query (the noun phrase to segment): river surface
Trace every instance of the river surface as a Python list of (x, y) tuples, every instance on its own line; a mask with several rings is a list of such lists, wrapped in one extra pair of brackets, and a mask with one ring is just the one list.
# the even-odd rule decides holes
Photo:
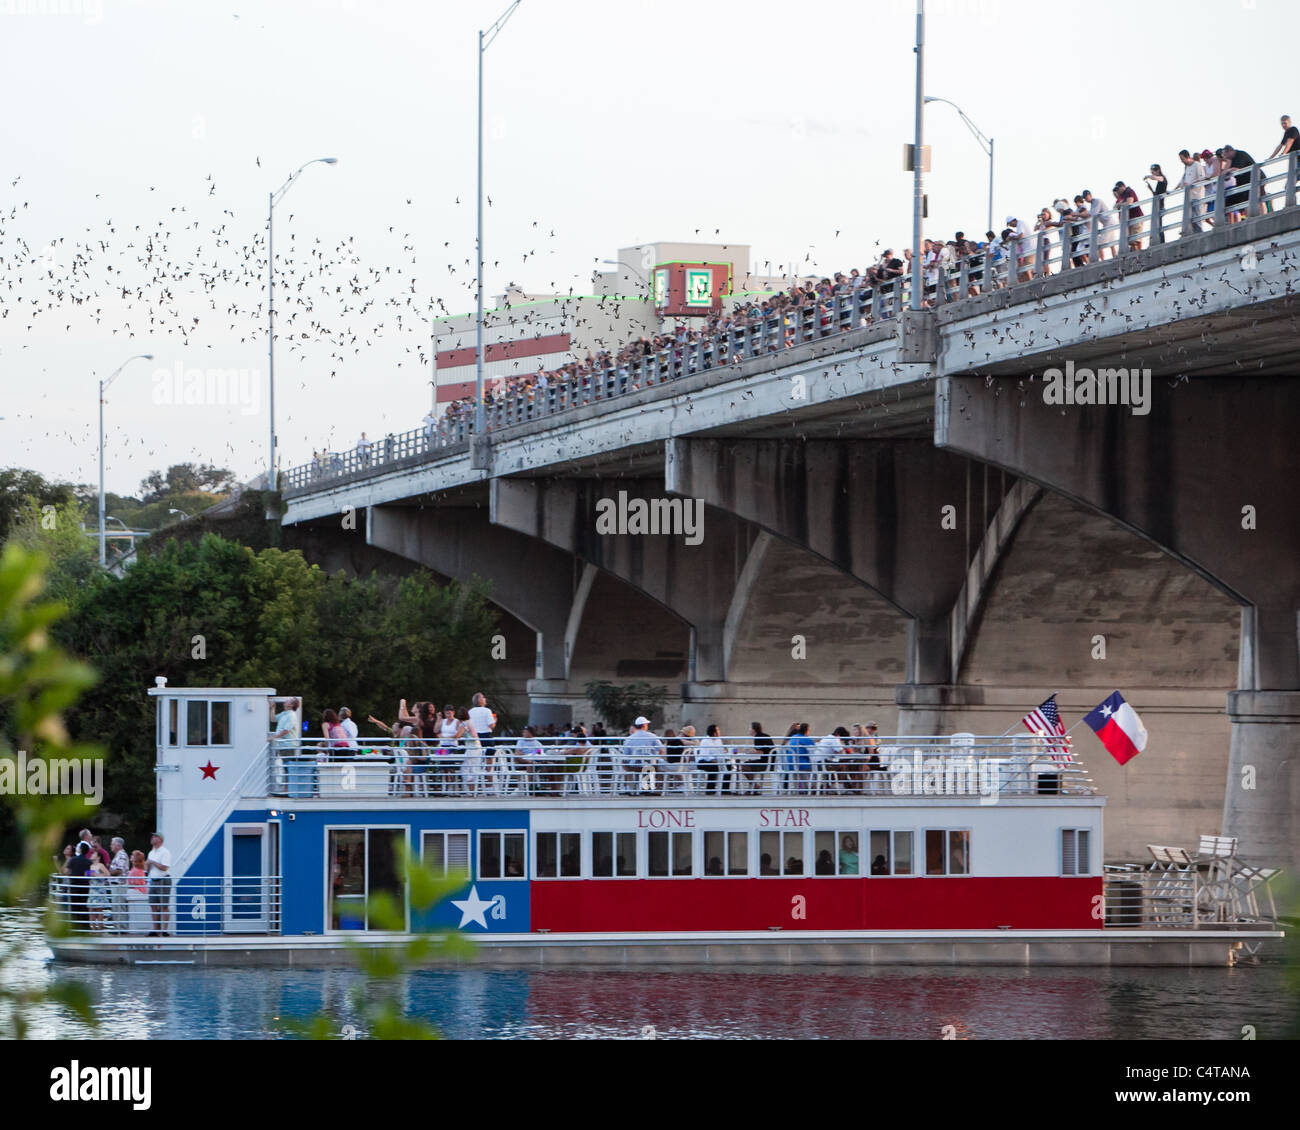
[[(423, 970), (401, 976), (396, 991), (407, 1013), (435, 1025), (445, 1037), (460, 1039), (721, 1038), (966, 1039), (1222, 1040), (1295, 1038), (1300, 1002), (1280, 958), (1258, 964), (1230, 969), (865, 968), (772, 966), (737, 969)], [(33, 1036), (43, 1038), (192, 1039), (259, 1039), (291, 1036), (291, 1023), (323, 1012), (342, 1035), (363, 1034), (350, 998), (364, 977), (349, 969), (142, 967), (68, 965), (52, 962), (33, 910), (0, 910), (0, 946), (18, 948), (0, 974), (10, 986), (38, 987), (57, 980), (81, 982), (93, 996), (99, 1031), (46, 1005), (30, 1013)]]

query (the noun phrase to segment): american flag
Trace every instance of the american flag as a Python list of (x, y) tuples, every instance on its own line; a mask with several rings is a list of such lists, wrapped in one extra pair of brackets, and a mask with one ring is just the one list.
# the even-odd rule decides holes
[(1054, 694), (1022, 718), (1022, 724), (1034, 734), (1046, 738), (1045, 747), (1055, 761), (1070, 761), (1070, 742), (1059, 714)]

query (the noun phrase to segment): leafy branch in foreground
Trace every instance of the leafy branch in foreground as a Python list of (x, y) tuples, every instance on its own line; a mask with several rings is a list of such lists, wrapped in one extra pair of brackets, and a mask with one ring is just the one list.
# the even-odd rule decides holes
[[(397, 992), (401, 977), (436, 956), (441, 959), (469, 956), (475, 950), (472, 939), (449, 926), (400, 937), (407, 928), (403, 907), (390, 895), (382, 892), (369, 897), (365, 912), (372, 929), (400, 936), (368, 945), (350, 938), (345, 943), (366, 978), (350, 991), (351, 1004), (362, 1026), (361, 1034), (373, 1039), (440, 1039), (438, 1031), (426, 1022), (406, 1016)], [(437, 877), (411, 855), (408, 845), (401, 844), (397, 863), (406, 880), (412, 914), (424, 915), (449, 896), (463, 889), (470, 880), (467, 872)], [(290, 1031), (305, 1038), (319, 1040), (341, 1038), (337, 1020), (319, 1013), (308, 1020), (283, 1022)]]
[[(16, 751), (25, 751), (28, 765), (36, 758), (103, 758), (99, 747), (71, 743), (61, 716), (96, 679), (90, 667), (69, 658), (49, 641), (49, 630), (67, 611), (62, 604), (42, 600), (47, 559), (10, 543), (0, 555), (0, 758), (16, 760)], [(12, 811), (21, 837), (22, 856), (17, 868), (0, 873), (0, 905), (12, 906), (32, 898), (49, 872), (63, 827), (86, 816), (83, 797), (21, 794), (0, 795), (0, 805)], [(88, 1024), (95, 1023), (89, 995), (81, 985), (65, 983), (32, 989), (15, 989), (0, 975), (0, 1011), (13, 1038), (23, 1038), (28, 1030), (27, 1012), (41, 1002), (62, 1005)], [(23, 943), (19, 940), (0, 950), (0, 968), (16, 957)], [(45, 912), (47, 929), (54, 935), (65, 929), (49, 907)]]

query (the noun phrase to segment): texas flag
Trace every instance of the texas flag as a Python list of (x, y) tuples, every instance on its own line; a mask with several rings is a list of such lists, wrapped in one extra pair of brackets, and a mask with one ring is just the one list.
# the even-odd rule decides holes
[(1084, 717), (1083, 721), (1091, 727), (1102, 743), (1120, 765), (1125, 764), (1143, 750), (1147, 744), (1148, 734), (1135, 711), (1117, 690)]

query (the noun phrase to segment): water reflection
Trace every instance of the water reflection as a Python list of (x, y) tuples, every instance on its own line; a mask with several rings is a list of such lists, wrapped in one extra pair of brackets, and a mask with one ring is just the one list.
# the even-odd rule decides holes
[[(431, 1022), (450, 1038), (777, 1038), (954, 1039), (1241, 1039), (1243, 1025), (1254, 1025), (1259, 1040), (1292, 1036), (1296, 1005), (1285, 985), (1280, 963), (1237, 969), (1025, 969), (766, 967), (726, 970), (668, 968), (601, 970), (428, 970), (406, 975), (395, 988), (408, 1013)], [(103, 967), (51, 964), (31, 911), (0, 911), (0, 944), (21, 942), (22, 955), (4, 974), (10, 983), (35, 986), (57, 978), (85, 983), (96, 999), (102, 1038), (229, 1039), (273, 1038), (288, 1034), (287, 1021), (326, 1012), (340, 1027), (356, 1023), (348, 992), (363, 981), (353, 970), (221, 969), (180, 966)], [(45, 1038), (83, 1038), (96, 1034), (50, 1008), (33, 1015), (33, 1035)]]

